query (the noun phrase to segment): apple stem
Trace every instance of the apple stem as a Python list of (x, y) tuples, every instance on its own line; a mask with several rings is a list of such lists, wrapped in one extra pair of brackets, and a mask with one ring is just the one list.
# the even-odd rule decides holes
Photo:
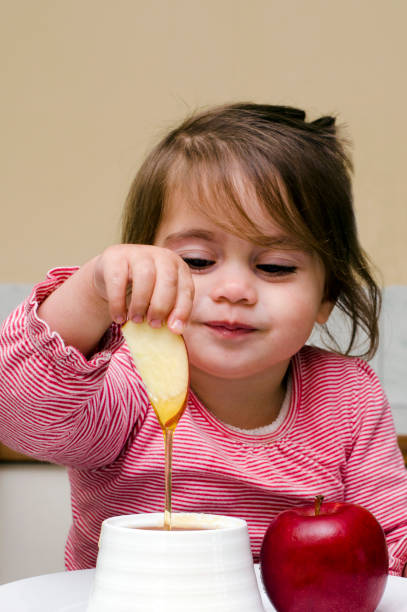
[(317, 495), (315, 499), (314, 508), (315, 512), (315, 516), (318, 516), (320, 513), (321, 506), (323, 502), (324, 496), (322, 495)]

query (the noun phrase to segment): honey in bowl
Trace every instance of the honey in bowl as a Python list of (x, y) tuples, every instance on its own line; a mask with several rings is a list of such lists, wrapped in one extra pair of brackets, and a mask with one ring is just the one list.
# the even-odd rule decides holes
[[(192, 527), (184, 526), (186, 527), (181, 526), (177, 526), (171, 525), (171, 531), (197, 531), (210, 530), (214, 529), (213, 527), (201, 526)], [(141, 526), (139, 527), (135, 526), (129, 528), (135, 529), (151, 531), (164, 531), (167, 529), (163, 526)]]
[(122, 332), (127, 344), (137, 369), (142, 377), (149, 398), (163, 432), (165, 448), (165, 494), (164, 529), (171, 529), (172, 459), (173, 436), (175, 428), (185, 408), (189, 381), (189, 370), (187, 352), (182, 337), (173, 333), (165, 325), (159, 328), (153, 328), (145, 321), (141, 323), (135, 323), (128, 321), (122, 328)]

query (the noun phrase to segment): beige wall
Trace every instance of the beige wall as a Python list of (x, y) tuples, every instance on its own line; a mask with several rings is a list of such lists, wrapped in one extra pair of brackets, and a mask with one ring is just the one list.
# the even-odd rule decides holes
[(147, 149), (169, 127), (191, 109), (209, 104), (242, 99), (304, 106), (311, 115), (336, 112), (347, 126), (354, 142), (356, 172), (355, 189), (357, 213), (363, 244), (383, 273), (385, 284), (407, 283), (405, 146), (406, 141), (407, 105), (405, 24), (407, 9), (402, 0), (344, 0), (336, 3), (326, 0), (1, 0), (0, 61), (2, 65), (0, 191), (1, 199), (0, 282), (33, 282), (54, 265), (81, 263), (119, 238), (120, 208), (133, 174)]

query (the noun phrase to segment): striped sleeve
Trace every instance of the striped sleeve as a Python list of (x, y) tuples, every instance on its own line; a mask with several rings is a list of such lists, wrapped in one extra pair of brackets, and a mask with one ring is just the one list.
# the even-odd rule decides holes
[(347, 464), (346, 483), (346, 500), (366, 507), (373, 513), (384, 529), (388, 545), (390, 560), (390, 574), (401, 575), (407, 562), (407, 516), (406, 512), (407, 502), (407, 474), (402, 456), (397, 444), (397, 439), (390, 407), (377, 377), (366, 363), (360, 360), (357, 385), (357, 398), (354, 404), (352, 423), (353, 433), (353, 441)]
[(126, 390), (120, 370), (124, 366), (113, 363), (112, 357), (123, 341), (119, 329), (114, 324), (107, 333), (100, 351), (87, 360), (75, 347), (65, 345), (59, 334), (51, 331), (48, 325), (37, 316), (38, 305), (76, 269), (60, 268), (50, 272), (45, 281), (35, 287), (30, 297), (13, 312), (3, 324), (0, 336), (0, 438), (7, 446), (39, 459), (79, 467), (94, 467), (110, 463), (119, 453), (137, 416), (137, 402), (127, 403)]

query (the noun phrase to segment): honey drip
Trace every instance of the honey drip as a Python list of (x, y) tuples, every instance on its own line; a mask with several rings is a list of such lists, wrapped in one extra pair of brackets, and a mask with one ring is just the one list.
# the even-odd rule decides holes
[(172, 491), (172, 459), (173, 439), (175, 428), (185, 409), (186, 398), (186, 394), (183, 393), (173, 398), (162, 400), (155, 398), (151, 398), (152, 404), (163, 432), (164, 437), (165, 455), (165, 496), (164, 519), (164, 530), (171, 530)]
[(164, 520), (164, 530), (171, 530), (172, 489), (172, 455), (173, 439), (174, 429), (168, 428), (164, 430), (165, 456), (165, 497)]

